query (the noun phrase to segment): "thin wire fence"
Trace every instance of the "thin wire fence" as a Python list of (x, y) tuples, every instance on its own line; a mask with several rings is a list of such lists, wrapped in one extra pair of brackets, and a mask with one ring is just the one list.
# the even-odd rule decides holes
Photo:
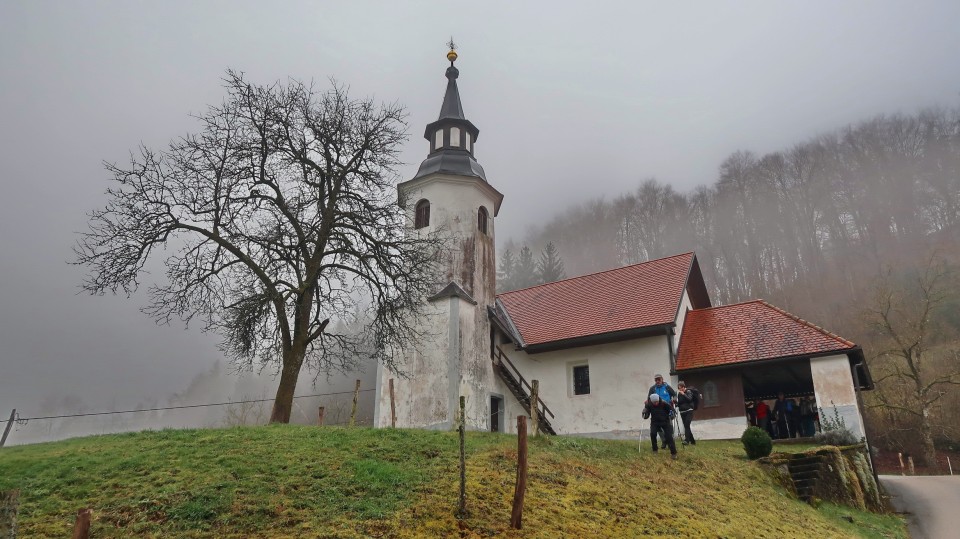
[[(221, 400), (206, 403), (178, 404), (175, 400), (162, 407), (150, 402), (145, 407), (116, 410), (88, 411), (74, 409), (50, 410), (48, 414), (22, 415), (18, 409), (0, 419), (0, 433), (8, 434), (0, 445), (40, 443), (82, 436), (110, 434), (144, 430), (210, 428), (265, 424), (273, 398), (261, 395), (237, 395), (236, 400)], [(319, 392), (294, 396), (290, 421), (297, 424), (354, 425), (373, 425), (374, 394), (375, 388), (358, 388), (351, 390)], [(362, 393), (355, 406), (351, 402)]]
[[(171, 410), (198, 408), (217, 406), (225, 406), (254, 403), (273, 402), (273, 398), (266, 399), (244, 400), (201, 404), (148, 408), (114, 411), (93, 412), (21, 418), (18, 413), (13, 421), (19, 425), (24, 425), (29, 421), (96, 416)], [(354, 394), (354, 391), (341, 391), (343, 392), (320, 393), (316, 394), (293, 396), (294, 399), (321, 397), (324, 396), (349, 395)], [(362, 389), (358, 391), (363, 392), (376, 391), (371, 387), (370, 389)], [(9, 419), (2, 419), (0, 424), (9, 422)]]

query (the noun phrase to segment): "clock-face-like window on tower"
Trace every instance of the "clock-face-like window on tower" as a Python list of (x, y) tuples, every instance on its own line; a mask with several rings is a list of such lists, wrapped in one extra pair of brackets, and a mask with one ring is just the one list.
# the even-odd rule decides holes
[(450, 132), (450, 145), (454, 147), (460, 147), (460, 129), (457, 127), (451, 127)]
[(417, 204), (415, 210), (415, 229), (423, 228), (430, 225), (430, 204), (428, 200), (422, 199)]
[(488, 232), (488, 213), (485, 207), (481, 206), (478, 211), (478, 230), (486, 235)]

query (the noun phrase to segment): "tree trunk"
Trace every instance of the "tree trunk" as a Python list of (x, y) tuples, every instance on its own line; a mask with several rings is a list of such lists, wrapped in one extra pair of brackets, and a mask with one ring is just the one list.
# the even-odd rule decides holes
[(296, 386), (300, 369), (304, 356), (304, 352), (284, 351), (283, 364), (280, 380), (273, 407), (270, 420), (271, 423), (289, 423), (292, 410), (293, 398), (295, 394)]
[(936, 455), (936, 451), (932, 431), (929, 420), (929, 415), (927, 406), (923, 407), (920, 429), (924, 460), (928, 467), (933, 471), (938, 471), (939, 467)]

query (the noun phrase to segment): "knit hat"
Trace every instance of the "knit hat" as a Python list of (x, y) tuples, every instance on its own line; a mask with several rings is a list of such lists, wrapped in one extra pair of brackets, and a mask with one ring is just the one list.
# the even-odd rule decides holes
[(652, 404), (656, 404), (660, 401), (660, 397), (658, 394), (654, 393), (649, 396), (650, 403)]

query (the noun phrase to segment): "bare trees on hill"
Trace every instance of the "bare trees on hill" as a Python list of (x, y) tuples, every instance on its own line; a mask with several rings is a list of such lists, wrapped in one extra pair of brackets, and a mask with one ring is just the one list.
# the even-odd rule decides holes
[(960, 388), (960, 343), (957, 339), (957, 327), (951, 328), (950, 311), (955, 311), (960, 298), (956, 293), (957, 275), (942, 259), (933, 254), (918, 271), (886, 272), (876, 280), (872, 297), (864, 309), (864, 320), (872, 332), (874, 347), (871, 365), (878, 390), (872, 395), (879, 413), (890, 419), (889, 424), (902, 424), (914, 426), (908, 430), (917, 435), (912, 444), (895, 430), (882, 433), (885, 438), (904, 449), (914, 445), (920, 445), (926, 464), (936, 467), (935, 436), (943, 439), (960, 433), (943, 428), (951, 419), (943, 416), (942, 400)]
[(676, 193), (671, 187), (652, 179), (643, 182), (637, 190), (608, 201), (594, 200), (568, 210), (522, 242), (534, 246), (553, 241), (562, 252), (572, 254), (565, 259), (569, 273), (582, 274), (695, 249), (717, 302), (728, 303), (760, 296), (783, 294), (785, 290), (836, 280), (839, 287), (856, 269), (917, 255), (927, 243), (953, 240), (960, 232), (960, 110), (932, 110), (913, 116), (898, 115), (878, 118), (826, 134), (783, 151), (760, 156), (747, 151), (736, 152), (721, 163), (715, 183), (686, 194)]

